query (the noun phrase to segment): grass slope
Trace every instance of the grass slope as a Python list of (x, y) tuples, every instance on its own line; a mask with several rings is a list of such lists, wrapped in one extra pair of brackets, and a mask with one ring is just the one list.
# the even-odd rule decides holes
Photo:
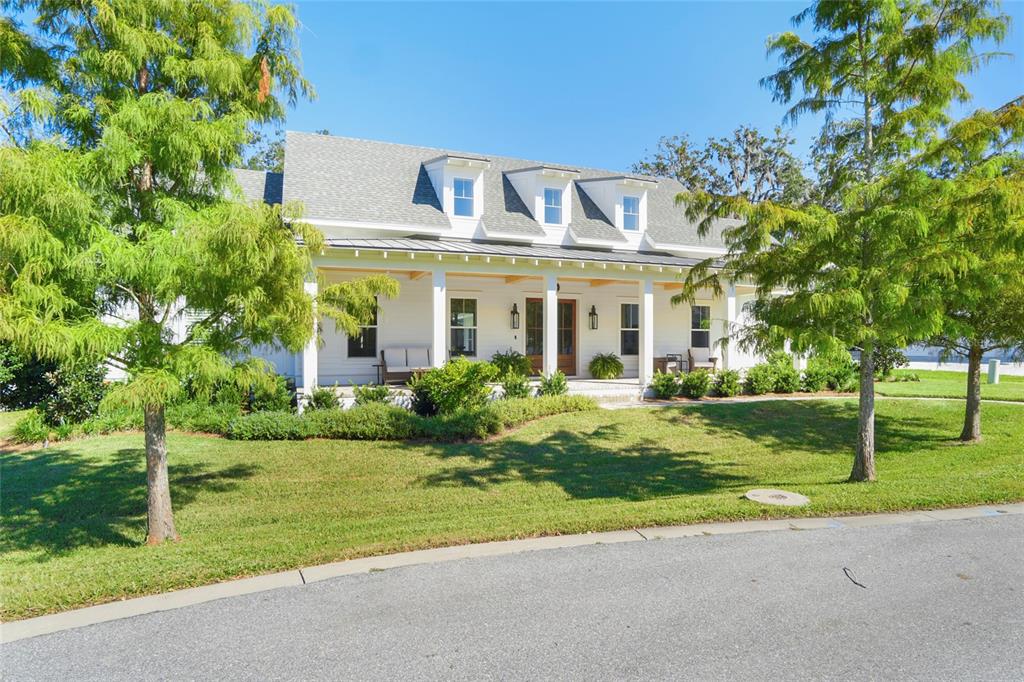
[[(922, 371), (896, 370), (895, 375), (915, 374), (921, 378), (918, 382), (876, 382), (876, 392), (881, 395), (911, 397), (933, 397), (966, 398), (967, 372), (949, 371)], [(999, 384), (987, 384), (987, 369), (983, 367), (981, 390), (983, 399), (998, 400), (1024, 401), (1024, 377), (1002, 375)]]
[[(997, 502), (1024, 498), (1024, 406), (985, 404), (985, 442), (969, 448), (948, 443), (959, 430), (963, 404), (882, 400), (878, 409), (879, 483), (846, 485), (856, 425), (856, 403), (847, 400), (733, 404), (577, 413), (544, 419), (491, 442), (447, 445), (327, 441), (251, 443), (180, 434), (169, 436), (172, 488), (181, 543), (145, 548), (145, 476), (141, 434), (124, 434), (52, 445), (48, 450), (4, 452), (0, 570), (3, 619), (20, 618), (95, 603), (351, 557), (473, 541), (662, 524), (800, 514), (815, 515)], [(750, 487), (782, 487), (809, 495), (813, 505), (801, 510), (765, 508), (740, 499)]]

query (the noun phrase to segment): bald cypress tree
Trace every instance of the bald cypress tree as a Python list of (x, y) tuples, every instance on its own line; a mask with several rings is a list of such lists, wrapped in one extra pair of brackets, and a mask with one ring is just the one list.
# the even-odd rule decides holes
[[(998, 13), (998, 3), (985, 0), (869, 0), (842, 3), (821, 0), (794, 17), (794, 23), (814, 29), (813, 41), (790, 31), (768, 39), (768, 50), (782, 61), (779, 70), (762, 81), (776, 100), (790, 106), (786, 117), (793, 120), (810, 113), (827, 117), (816, 150), (822, 172), (820, 201), (790, 207), (769, 201), (753, 204), (742, 197), (690, 193), (678, 197), (693, 217), (704, 217), (701, 229), (706, 231), (715, 216), (741, 216), (745, 223), (724, 233), (729, 249), (723, 274), (734, 279), (753, 279), (759, 286), (754, 311), (757, 322), (747, 330), (743, 342), (771, 349), (790, 339), (796, 351), (858, 348), (861, 354), (858, 432), (851, 481), (875, 480), (875, 416), (873, 351), (878, 347), (900, 347), (938, 332), (942, 324), (942, 277), (952, 274), (937, 222), (928, 221), (927, 177), (917, 174), (890, 175), (932, 142), (947, 123), (950, 103), (970, 98), (961, 78), (983, 65), (990, 55), (978, 51), (979, 42), (1003, 40), (1009, 20)], [(692, 270), (680, 298), (691, 297), (700, 286), (720, 287), (709, 261)]]
[[(256, 127), (283, 121), (286, 105), (314, 93), (299, 71), (293, 10), (286, 6), (231, 0), (49, 0), (4, 3), (5, 10), (26, 10), (35, 17), (31, 33), (5, 17), (0, 24), (0, 77), (11, 95), (1, 112), (7, 141), (0, 151), (0, 337), (40, 357), (68, 362), (107, 362), (126, 371), (129, 380), (108, 394), (107, 403), (125, 405), (144, 413), (148, 492), (148, 543), (176, 537), (167, 472), (164, 409), (187, 381), (201, 393), (224, 381), (244, 387), (272, 380), (265, 364), (244, 357), (253, 344), (272, 344), (298, 351), (314, 332), (314, 307), (303, 286), (323, 236), (300, 221), (300, 209), (244, 202), (231, 172)], [(342, 329), (353, 332), (372, 311), (377, 293), (395, 294), (397, 283), (384, 277), (324, 289), (319, 310), (335, 315)], [(171, 329), (185, 308), (198, 317), (181, 339)]]

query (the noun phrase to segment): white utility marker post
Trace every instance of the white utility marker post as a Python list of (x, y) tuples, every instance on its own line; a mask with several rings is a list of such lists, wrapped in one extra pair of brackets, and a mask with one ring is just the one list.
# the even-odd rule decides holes
[(654, 284), (653, 280), (645, 279), (638, 282), (639, 310), (639, 369), (638, 376), (641, 392), (649, 385), (653, 378), (654, 372), (654, 332), (653, 328), (654, 322), (654, 308), (653, 297)]
[[(735, 283), (731, 280), (727, 280), (725, 288), (725, 317), (723, 325), (723, 331), (721, 339), (726, 339), (731, 332), (737, 318), (737, 307)], [(725, 342), (719, 344), (719, 353), (721, 357), (721, 369), (731, 369), (735, 362), (735, 351), (731, 350), (729, 342)]]
[(988, 375), (987, 380), (989, 384), (999, 384), (1001, 364), (1000, 359), (991, 359), (988, 364)]
[(445, 363), (447, 358), (446, 327), (447, 310), (446, 299), (446, 271), (440, 268), (432, 270), (432, 330), (430, 350), (430, 361), (432, 367), (442, 367)]
[(543, 344), (542, 367), (543, 375), (550, 375), (558, 370), (558, 350), (557, 341), (558, 319), (557, 315), (558, 303), (558, 293), (557, 276), (553, 274), (546, 274), (545, 279), (545, 287), (543, 309)]
[(304, 291), (313, 298), (313, 323), (312, 336), (303, 351), (302, 360), (302, 391), (298, 399), (298, 409), (301, 414), (304, 407), (304, 398), (309, 396), (317, 385), (318, 375), (318, 322), (316, 306), (316, 298), (318, 294), (318, 283), (313, 275), (313, 281), (304, 282)]

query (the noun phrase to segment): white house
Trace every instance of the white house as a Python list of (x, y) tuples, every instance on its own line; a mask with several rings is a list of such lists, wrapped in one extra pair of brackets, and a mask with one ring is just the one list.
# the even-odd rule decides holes
[(539, 372), (561, 370), (570, 377), (589, 378), (588, 365), (595, 353), (614, 353), (622, 358), (628, 376), (646, 387), (661, 357), (695, 353), (716, 357), (720, 368), (751, 366), (755, 359), (718, 343), (730, 325), (741, 323), (743, 304), (753, 298), (753, 286), (729, 283), (721, 297), (701, 296), (693, 306), (670, 304), (688, 268), (708, 256), (726, 252), (720, 234), (724, 221), (703, 240), (674, 199), (683, 186), (672, 180), (494, 156), (314, 134), (288, 132), (283, 174), (239, 170), (238, 177), (248, 197), (273, 202), (303, 202), (306, 220), (324, 232), (328, 249), (313, 264), (326, 282), (384, 272), (400, 281), (401, 293), (395, 300), (382, 300), (378, 318), (357, 337), (346, 337), (328, 319), (320, 330), (320, 343), (311, 343), (302, 354), (268, 353), (280, 373), (293, 376), (300, 386), (377, 382), (383, 349), (394, 348), (426, 349), (430, 366), (439, 366), (455, 355), (488, 360), (495, 351), (514, 349), (529, 356)]

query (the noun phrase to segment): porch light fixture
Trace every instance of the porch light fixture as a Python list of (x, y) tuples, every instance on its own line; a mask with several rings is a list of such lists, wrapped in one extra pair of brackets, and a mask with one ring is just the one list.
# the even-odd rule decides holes
[(588, 315), (589, 319), (589, 326), (591, 330), (598, 330), (598, 320), (599, 322), (598, 314), (596, 311), (596, 306), (592, 305), (591, 309)]
[(512, 329), (519, 329), (520, 325), (520, 314), (517, 308), (517, 304), (514, 302), (510, 315), (510, 323)]

